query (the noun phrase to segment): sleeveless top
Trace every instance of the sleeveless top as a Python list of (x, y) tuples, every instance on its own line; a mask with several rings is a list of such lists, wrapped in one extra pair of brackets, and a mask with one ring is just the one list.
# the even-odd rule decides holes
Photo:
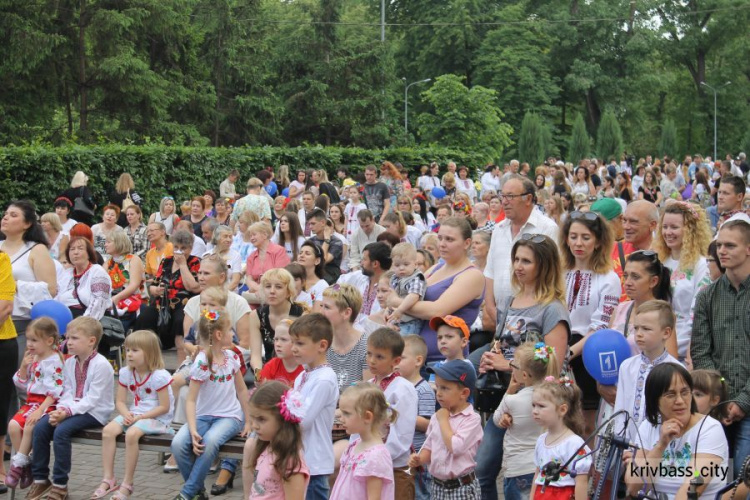
[[(39, 243), (27, 242), (13, 255), (9, 255), (12, 266), (12, 271), (13, 277), (16, 282), (21, 281), (27, 281), (31, 282), (38, 281), (29, 263), (29, 260), (32, 248)], [(4, 247), (5, 240), (0, 243), (0, 250)]]
[[(264, 362), (267, 362), (271, 359), (276, 357), (274, 346), (274, 339), (275, 331), (270, 322), (270, 307), (267, 303), (257, 309), (260, 325), (260, 330), (265, 353)], [(298, 303), (292, 303), (288, 316), (297, 317), (301, 316), (304, 312), (303, 308)]]
[[(446, 311), (446, 314), (451, 314), (461, 318), (465, 321), (467, 325), (472, 325), (479, 314), (480, 307), (484, 300), (485, 290), (483, 289), (481, 296), (472, 300), (467, 304), (461, 308), (452, 312)], [(426, 342), (428, 349), (427, 362), (443, 360), (444, 356), (439, 351), (437, 344), (437, 336), (436, 331), (430, 328), (429, 321), (425, 321), (420, 335)], [(453, 283), (456, 277), (471, 269), (477, 269), (472, 265), (455, 274), (427, 287), (424, 298), (425, 301), (436, 301)], [(427, 278), (444, 266), (444, 263), (440, 263)], [(468, 355), (468, 346), (464, 354)]]
[(60, 232), (57, 237), (54, 243), (50, 246), (49, 250), (51, 257), (55, 260), (59, 260), (60, 252), (60, 245), (62, 238), (66, 235), (62, 232)]
[(175, 214), (170, 214), (166, 219), (162, 218), (161, 212), (156, 212), (155, 215), (154, 222), (158, 222), (163, 224), (168, 235), (172, 234), (174, 227), (174, 220)]

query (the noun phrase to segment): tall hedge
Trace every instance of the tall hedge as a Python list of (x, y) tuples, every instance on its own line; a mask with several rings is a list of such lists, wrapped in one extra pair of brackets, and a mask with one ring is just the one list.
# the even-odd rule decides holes
[(5, 207), (12, 199), (27, 198), (36, 202), (40, 212), (51, 210), (53, 202), (60, 192), (68, 187), (74, 173), (80, 169), (90, 177), (89, 186), (99, 204), (105, 203), (107, 195), (113, 188), (120, 174), (127, 171), (134, 177), (137, 190), (144, 199), (146, 212), (155, 211), (162, 196), (169, 194), (177, 200), (185, 200), (210, 188), (216, 190), (229, 171), (235, 168), (241, 172), (240, 186), (256, 172), (267, 166), (289, 165), (292, 174), (300, 169), (324, 168), (332, 175), (339, 166), (347, 166), (353, 173), (363, 170), (366, 164), (378, 164), (385, 160), (401, 163), (415, 174), (420, 166), (435, 160), (442, 165), (450, 161), (469, 166), (473, 171), (492, 160), (480, 154), (440, 148), (398, 148), (383, 150), (369, 150), (357, 148), (319, 147), (200, 148), (182, 147), (109, 145), (97, 147), (74, 146), (55, 148), (33, 146), (0, 148), (0, 199)]

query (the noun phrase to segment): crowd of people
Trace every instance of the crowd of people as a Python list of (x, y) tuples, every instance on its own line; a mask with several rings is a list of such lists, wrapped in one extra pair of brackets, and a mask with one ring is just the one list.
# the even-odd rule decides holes
[[(220, 469), (210, 495), (223, 495), (241, 473), (245, 498), (497, 499), (499, 476), (505, 498), (588, 499), (604, 473), (601, 449), (591, 457), (594, 431), (607, 425), (640, 447), (625, 453), (623, 476), (601, 480), (624, 493), (711, 498), (739, 472), (750, 449), (750, 285), (750, 203), (744, 202), (750, 170), (743, 154), (716, 162), (696, 154), (683, 159), (584, 159), (576, 166), (551, 157), (537, 168), (515, 160), (478, 171), (453, 163), (424, 165), (414, 174), (390, 160), (356, 174), (341, 166), (330, 181), (326, 169), (292, 171), (284, 165), (255, 172), (238, 194), (239, 170), (231, 171), (221, 184), (178, 204), (167, 192), (149, 215), (135, 178), (124, 172), (106, 200), (97, 200), (79, 171), (45, 214), (26, 199), (10, 202), (2, 219), (0, 249), (0, 452), (9, 436), (13, 451), (9, 464), (0, 462), (0, 488), (28, 489), (27, 499), (65, 500), (69, 475), (75, 464), (70, 440), (81, 429), (102, 428), (102, 479), (90, 498), (137, 499), (136, 467), (141, 436), (175, 434), (165, 472), (179, 471), (185, 481), (175, 500), (209, 498), (203, 484), (213, 466)], [(621, 362), (616, 383), (603, 384), (586, 359), (587, 339), (603, 329), (623, 337), (632, 356)], [(50, 317), (32, 318), (32, 305), (52, 299), (64, 305), (74, 319), (61, 329)], [(111, 358), (118, 341), (101, 325), (115, 321), (126, 331), (123, 366)], [(237, 436), (245, 440), (244, 460), (220, 459), (220, 446)], [(125, 434), (125, 469), (119, 482), (115, 472), (116, 437)], [(162, 351), (176, 348), (177, 370), (166, 371)], [(745, 499), (749, 492), (741, 484), (726, 494)], [(550, 469), (579, 455), (564, 471)], [(653, 473), (661, 466), (679, 473)]]

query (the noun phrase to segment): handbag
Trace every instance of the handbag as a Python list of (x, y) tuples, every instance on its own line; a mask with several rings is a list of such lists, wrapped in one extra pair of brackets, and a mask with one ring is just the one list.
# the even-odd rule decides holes
[(168, 284), (165, 283), (164, 291), (160, 301), (157, 322), (157, 333), (161, 336), (168, 333), (171, 327), (171, 313), (169, 309)]
[[(120, 322), (116, 307), (112, 308), (116, 317), (104, 316), (99, 320), (103, 330), (103, 337), (105, 337), (111, 347), (119, 347), (124, 343), (125, 337), (125, 331), (121, 321)], [(74, 293), (79, 303), (85, 311), (86, 307), (81, 300), (77, 291), (78, 285), (78, 281), (74, 279)]]
[(75, 198), (73, 208), (73, 212), (77, 212), (82, 213), (92, 218), (95, 214), (92, 208), (87, 205), (83, 197), (84, 193), (84, 188), (82, 185), (81, 190), (81, 195)]
[(135, 204), (132, 199), (129, 190), (128, 190), (126, 194), (126, 196), (123, 200), (122, 205), (122, 212), (125, 212), (127, 209)]
[(490, 370), (478, 376), (475, 385), (476, 394), (474, 408), (481, 413), (493, 413), (498, 407), (508, 388), (510, 374), (508, 374), (494, 370)]

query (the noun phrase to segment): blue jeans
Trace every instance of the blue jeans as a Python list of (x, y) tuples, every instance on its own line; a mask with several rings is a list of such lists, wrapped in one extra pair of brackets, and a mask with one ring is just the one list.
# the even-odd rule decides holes
[(503, 485), (505, 500), (523, 500), (528, 499), (533, 481), (534, 477), (534, 473), (523, 475), (511, 478), (504, 478), (504, 483)]
[(503, 441), (506, 430), (495, 425), (491, 417), (487, 423), (484, 430), (484, 435), (476, 456), (477, 465), (475, 470), (480, 486), (483, 500), (497, 500), (498, 496), (496, 481), (502, 467), (503, 449)]
[(231, 473), (235, 473), (237, 468), (239, 464), (239, 460), (235, 459), (222, 459), (220, 466), (220, 469), (228, 471)]
[(219, 448), (242, 430), (243, 422), (234, 418), (206, 416), (196, 417), (196, 430), (202, 437), (202, 441), (205, 446), (203, 453), (199, 456), (194, 456), (192, 441), (188, 425), (183, 425), (174, 438), (171, 445), (172, 452), (175, 457), (180, 472), (185, 482), (181, 492), (184, 496), (191, 498), (204, 489), (204, 483), (211, 466), (219, 453)]
[(718, 212), (717, 206), (714, 205), (707, 208), (706, 210), (712, 229), (717, 227), (720, 216)]
[(399, 333), (403, 336), (413, 334), (417, 334), (421, 331), (425, 321), (419, 319), (399, 323)]
[(746, 457), (750, 456), (750, 415), (746, 415), (744, 419), (734, 424), (736, 426), (734, 438), (734, 460), (733, 469), (735, 478), (739, 476), (740, 471)]
[(101, 427), (101, 423), (87, 413), (68, 417), (54, 427), (49, 422), (49, 415), (44, 415), (38, 422), (34, 428), (32, 438), (32, 448), (33, 452), (32, 469), (33, 478), (37, 481), (43, 481), (49, 479), (50, 443), (53, 445), (55, 457), (52, 479), (53, 484), (66, 487), (71, 467), (72, 444), (71, 440), (74, 434), (82, 430)]
[(423, 470), (415, 475), (415, 500), (430, 500), (431, 496), (431, 492), (432, 478), (428, 471), (423, 468)]
[(329, 483), (329, 475), (311, 475), (308, 487), (306, 493), (306, 500), (328, 500), (330, 490)]

